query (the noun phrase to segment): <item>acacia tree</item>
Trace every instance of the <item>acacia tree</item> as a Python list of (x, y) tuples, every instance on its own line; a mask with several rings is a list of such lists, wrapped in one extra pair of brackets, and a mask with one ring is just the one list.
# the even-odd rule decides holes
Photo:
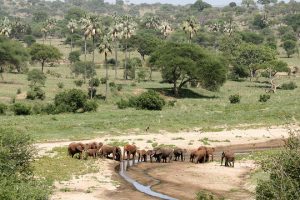
[(42, 72), (43, 72), (45, 64), (50, 62), (54, 62), (59, 60), (62, 56), (62, 55), (59, 50), (55, 47), (47, 45), (39, 44), (35, 44), (31, 46), (30, 50), (31, 60), (34, 61), (40, 62), (42, 67)]
[(292, 55), (297, 52), (297, 43), (295, 41), (291, 40), (287, 40), (283, 42), (283, 47), (287, 54), (287, 57), (290, 58), (291, 56)]
[(99, 46), (99, 53), (101, 54), (103, 53), (105, 57), (105, 61), (103, 62), (105, 62), (106, 74), (106, 89), (105, 98), (107, 101), (108, 93), (108, 78), (109, 80), (108, 74), (108, 70), (107, 57), (109, 53), (112, 53), (111, 43), (111, 39), (109, 37), (105, 36), (101, 42)]
[(149, 62), (153, 65), (161, 69), (163, 79), (168, 82), (173, 84), (173, 92), (177, 97), (182, 87), (186, 84), (193, 81), (198, 81), (203, 88), (210, 90), (218, 90), (221, 85), (226, 81), (226, 76), (228, 65), (219, 56), (207, 51), (200, 47), (195, 45), (189, 44), (167, 43), (154, 52), (151, 56)]

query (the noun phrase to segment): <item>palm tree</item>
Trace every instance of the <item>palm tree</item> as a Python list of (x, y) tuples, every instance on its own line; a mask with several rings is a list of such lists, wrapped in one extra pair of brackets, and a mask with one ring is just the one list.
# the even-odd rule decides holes
[(159, 17), (155, 16), (150, 16), (146, 17), (143, 21), (142, 19), (142, 22), (147, 28), (152, 29), (150, 28), (157, 29), (158, 29), (160, 25), (160, 21)]
[(99, 46), (99, 53), (101, 54), (103, 53), (105, 57), (105, 61), (103, 62), (105, 62), (106, 74), (106, 85), (105, 100), (107, 100), (108, 94), (108, 78), (109, 80), (108, 76), (108, 72), (107, 55), (110, 53), (112, 53), (111, 43), (111, 39), (107, 36), (104, 36), (102, 41), (101, 42)]
[(122, 33), (121, 31), (122, 38), (124, 38), (126, 43), (125, 48), (125, 71), (124, 75), (126, 81), (127, 79), (127, 63), (128, 45), (128, 40), (134, 35), (136, 28), (136, 24), (133, 20), (131, 16), (126, 15), (122, 17)]
[(188, 34), (190, 44), (192, 41), (193, 36), (197, 34), (197, 32), (200, 28), (198, 24), (196, 22), (195, 18), (191, 17), (189, 18), (183, 22), (183, 23), (182, 27), (186, 34)]
[(94, 54), (95, 50), (94, 52), (95, 46), (95, 40), (96, 36), (100, 35), (101, 31), (100, 26), (100, 20), (98, 16), (94, 15), (90, 16), (90, 21), (92, 26), (91, 35), (92, 39), (93, 47), (92, 62), (94, 63), (95, 56)]
[(172, 31), (172, 29), (170, 25), (167, 21), (163, 21), (158, 28), (159, 28), (159, 29), (163, 35), (165, 39), (169, 36)]
[(87, 38), (91, 37), (92, 33), (92, 27), (90, 19), (86, 16), (80, 19), (81, 29), (82, 29), (84, 33), (83, 32), (84, 38), (84, 44), (85, 42), (84, 46), (85, 52), (84, 61), (86, 61), (87, 47)]
[[(54, 31), (56, 24), (56, 20), (53, 18), (51, 18), (47, 20), (46, 23), (46, 31), (47, 29), (50, 34), (51, 34), (52, 31)], [(51, 36), (49, 39), (50, 44), (51, 46)]]
[(77, 30), (77, 24), (78, 26), (77, 20), (73, 19), (72, 19), (68, 22), (67, 27), (70, 31), (71, 33), (71, 47), (70, 51), (71, 50), (70, 52), (72, 52), (73, 44), (73, 34), (75, 30), (76, 28)]
[(115, 79), (117, 79), (117, 75), (118, 61), (118, 40), (121, 39), (122, 35), (121, 36), (122, 28), (122, 24), (119, 17), (116, 15), (113, 16), (114, 21), (114, 25), (110, 28), (109, 34), (113, 41), (114, 41), (115, 57)]
[(12, 30), (12, 27), (10, 21), (6, 16), (3, 21), (0, 22), (0, 35), (2, 35), (8, 37), (9, 37)]
[(43, 44), (45, 44), (45, 42), (48, 32), (47, 26), (44, 24), (42, 29), (41, 30), (41, 31), (43, 35)]

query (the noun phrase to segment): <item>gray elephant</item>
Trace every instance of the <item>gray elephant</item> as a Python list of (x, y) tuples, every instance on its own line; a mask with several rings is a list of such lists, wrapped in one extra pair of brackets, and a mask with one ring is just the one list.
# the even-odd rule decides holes
[(180, 159), (182, 160), (180, 161), (184, 161), (185, 159), (185, 155), (187, 151), (185, 150), (187, 149), (175, 148), (174, 151), (174, 161), (176, 161)]
[(156, 161), (159, 162), (162, 160), (162, 162), (168, 163), (166, 162), (168, 161), (170, 163), (173, 156), (174, 155), (173, 150), (172, 148), (166, 147), (158, 147), (153, 150), (154, 153), (153, 153), (152, 157), (156, 158)]
[(120, 147), (119, 147), (107, 145), (103, 145), (99, 151), (100, 158), (101, 157), (106, 156), (104, 157), (109, 158), (109, 155), (112, 154), (113, 154), (112, 160), (113, 159), (114, 159), (118, 161), (122, 160), (121, 159), (121, 154), (122, 156), (121, 149)]
[(225, 158), (225, 166), (230, 166), (234, 167), (235, 157), (235, 156), (234, 152), (233, 152), (229, 150), (225, 151), (223, 151), (221, 157), (221, 166), (222, 166), (224, 158)]

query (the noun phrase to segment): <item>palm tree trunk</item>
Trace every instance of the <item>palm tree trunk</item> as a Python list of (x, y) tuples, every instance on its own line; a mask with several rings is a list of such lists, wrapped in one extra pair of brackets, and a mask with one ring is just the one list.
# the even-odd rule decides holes
[[(86, 40), (86, 36), (85, 39), (85, 50), (84, 61), (86, 62), (87, 46)], [(86, 66), (85, 64), (84, 73), (84, 82), (86, 82)]]
[(127, 47), (127, 39), (126, 41), (125, 54), (125, 70), (124, 77), (125, 75), (125, 80), (127, 80), (127, 50), (128, 52)]
[(94, 60), (95, 56), (95, 48), (94, 50), (95, 43), (95, 39), (93, 35), (92, 40), (93, 45), (92, 49), (93, 47), (92, 61), (94, 64), (95, 62)]
[(117, 75), (118, 61), (118, 45), (116, 41), (115, 48), (115, 78), (117, 81)]
[(108, 85), (109, 87), (108, 78), (108, 70), (107, 57), (107, 53), (105, 53), (105, 60), (106, 74), (106, 86), (105, 97), (105, 101), (107, 101), (108, 95)]
[(70, 52), (72, 52), (73, 44), (73, 39), (71, 35), (71, 45)]

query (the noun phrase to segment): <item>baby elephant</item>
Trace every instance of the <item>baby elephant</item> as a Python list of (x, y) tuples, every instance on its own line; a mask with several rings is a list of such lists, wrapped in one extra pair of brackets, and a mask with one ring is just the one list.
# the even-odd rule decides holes
[(144, 150), (137, 150), (138, 158), (138, 162), (141, 162), (139, 161), (143, 162), (147, 162), (147, 152)]
[(221, 161), (221, 167), (223, 163), (223, 159), (225, 158), (225, 166), (230, 166), (234, 167), (235, 158), (235, 154), (231, 151), (227, 150), (228, 151), (224, 151), (222, 152)]
[(85, 150), (85, 154), (86, 158), (88, 156), (95, 158), (97, 157), (98, 151), (97, 149), (87, 149), (89, 150)]

